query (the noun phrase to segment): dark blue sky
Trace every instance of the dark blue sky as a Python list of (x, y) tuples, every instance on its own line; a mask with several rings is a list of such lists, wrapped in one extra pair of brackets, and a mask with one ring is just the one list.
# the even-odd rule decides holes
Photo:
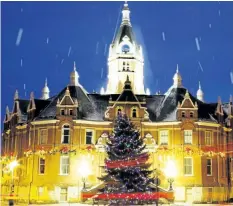
[[(2, 2), (2, 13), (2, 88), (2, 110), (4, 114), (6, 105), (12, 109), (14, 92), (17, 88), (21, 98), (25, 98), (24, 89), (25, 83), (28, 97), (30, 92), (34, 91), (36, 98), (40, 97), (45, 78), (48, 77), (48, 84), (51, 92), (51, 96), (56, 94), (69, 83), (69, 75), (73, 68), (73, 61), (76, 61), (81, 84), (90, 92), (94, 90), (99, 92), (101, 86), (106, 86), (107, 69), (106, 64), (108, 54), (104, 52), (106, 43), (108, 49), (113, 37), (119, 12), (124, 2)], [(164, 93), (172, 84), (172, 79), (178, 63), (185, 87), (195, 94), (200, 79), (207, 103), (217, 101), (217, 97), (221, 96), (224, 102), (229, 101), (229, 95), (233, 93), (233, 82), (231, 82), (230, 74), (233, 70), (233, 2), (129, 2), (129, 7), (131, 11), (131, 20), (137, 36), (144, 48), (145, 60), (145, 85), (154, 93), (159, 90)], [(20, 44), (16, 47), (16, 40), (20, 28), (24, 29)], [(200, 51), (197, 50), (195, 40), (197, 36), (200, 46)], [(163, 38), (163, 31), (165, 36), (165, 42)], [(68, 53), (71, 46), (69, 58)], [(47, 45), (47, 37), (49, 40)]]

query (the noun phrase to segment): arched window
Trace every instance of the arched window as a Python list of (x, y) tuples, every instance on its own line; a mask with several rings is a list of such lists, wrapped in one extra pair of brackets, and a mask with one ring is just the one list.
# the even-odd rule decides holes
[(68, 125), (64, 125), (62, 128), (62, 134), (61, 143), (64, 144), (68, 144), (70, 141), (70, 126)]
[(137, 117), (137, 110), (134, 108), (132, 111), (132, 117), (135, 118)]
[(185, 118), (185, 111), (182, 111), (182, 117)]

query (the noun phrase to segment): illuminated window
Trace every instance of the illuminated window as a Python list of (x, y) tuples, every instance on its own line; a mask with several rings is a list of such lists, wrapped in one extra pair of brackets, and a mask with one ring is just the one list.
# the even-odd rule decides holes
[(45, 187), (38, 187), (38, 197), (39, 197), (43, 196), (44, 188)]
[(60, 174), (63, 175), (68, 175), (69, 174), (69, 170), (70, 164), (69, 156), (61, 156), (60, 159)]
[(160, 131), (160, 144), (163, 145), (168, 145), (168, 131), (167, 130), (165, 131)]
[(93, 132), (94, 134), (93, 130), (86, 130), (86, 144), (92, 144), (93, 140)]
[(205, 131), (205, 145), (212, 145), (212, 138), (211, 131)]
[(184, 130), (184, 144), (192, 144), (192, 130)]
[(39, 144), (47, 144), (47, 142), (48, 130), (46, 129), (41, 129), (40, 132), (39, 140)]
[(185, 157), (184, 160), (184, 175), (193, 175), (193, 161), (192, 157)]
[(132, 117), (135, 118), (137, 117), (137, 110), (134, 108), (132, 111)]
[(61, 143), (64, 144), (68, 144), (70, 141), (70, 129), (69, 125), (64, 125), (62, 128), (62, 136)]
[(185, 112), (183, 111), (182, 113), (182, 117), (185, 118)]
[(39, 158), (39, 174), (45, 174), (45, 159), (41, 158)]
[(212, 159), (207, 159), (207, 176), (211, 176), (212, 174)]
[(63, 109), (61, 109), (60, 112), (61, 115), (65, 115), (65, 110)]

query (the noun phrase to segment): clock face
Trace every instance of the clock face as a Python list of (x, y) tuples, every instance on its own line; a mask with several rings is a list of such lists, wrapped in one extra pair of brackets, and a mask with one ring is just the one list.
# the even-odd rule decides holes
[(126, 53), (130, 51), (130, 47), (126, 44), (122, 46), (122, 52), (125, 52)]

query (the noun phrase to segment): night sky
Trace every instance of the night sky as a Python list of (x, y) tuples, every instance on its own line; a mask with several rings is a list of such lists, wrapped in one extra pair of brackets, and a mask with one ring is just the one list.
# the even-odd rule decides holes
[[(1, 41), (2, 51), (2, 105), (2, 119), (7, 104), (12, 111), (14, 93), (18, 88), (20, 98), (29, 98), (30, 91), (34, 91), (36, 98), (40, 98), (45, 79), (47, 77), (51, 96), (55, 95), (69, 83), (69, 76), (73, 68), (73, 62), (76, 61), (77, 69), (80, 76), (80, 82), (88, 92), (99, 91), (103, 85), (106, 89), (107, 75), (107, 62), (108, 48), (113, 38), (115, 29), (119, 27), (121, 20), (121, 15), (117, 26), (117, 21), (124, 2), (2, 2), (1, 11), (2, 37)], [(177, 63), (183, 79), (183, 84), (195, 96), (198, 88), (198, 83), (200, 79), (206, 102), (216, 102), (219, 95), (223, 102), (229, 102), (229, 95), (233, 93), (233, 2), (128, 2), (131, 13), (131, 20), (137, 39), (144, 48), (145, 64), (145, 85), (154, 93), (159, 90), (164, 94), (172, 84)], [(18, 36), (21, 32), (21, 42)], [(196, 39), (199, 44), (199, 49), (196, 43)]]

